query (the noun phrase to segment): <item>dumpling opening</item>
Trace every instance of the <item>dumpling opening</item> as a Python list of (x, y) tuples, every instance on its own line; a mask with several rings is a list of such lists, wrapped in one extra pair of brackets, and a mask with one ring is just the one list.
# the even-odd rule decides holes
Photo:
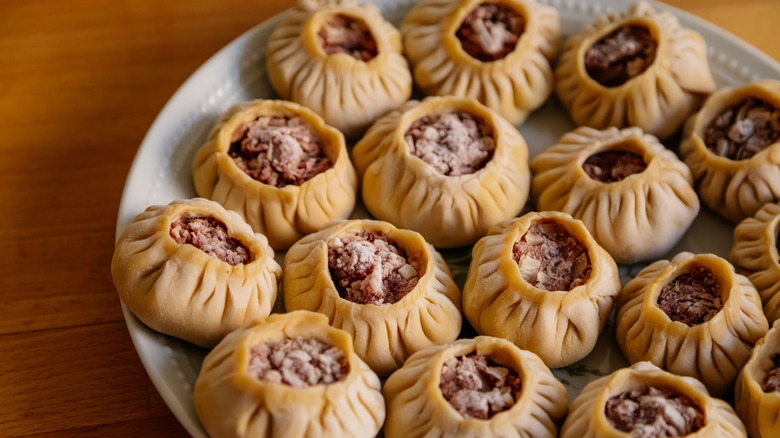
[(705, 418), (701, 407), (688, 397), (670, 389), (647, 385), (639, 389), (620, 393), (609, 398), (605, 406), (605, 413), (611, 425), (617, 429), (639, 438), (681, 437), (692, 433), (703, 427), (705, 423)]
[(343, 353), (337, 348), (326, 344), (315, 339), (303, 337), (298, 337), (279, 340), (273, 340), (254, 345), (250, 350), (248, 373), (253, 377), (263, 382), (281, 383), (296, 388), (305, 388), (317, 385), (326, 385), (343, 380), (349, 372), (349, 365)]
[(639, 24), (628, 24), (620, 27), (595, 42), (586, 52), (584, 58), (584, 64), (588, 75), (601, 85), (608, 87), (616, 87), (621, 85), (644, 72), (654, 61), (658, 44), (648, 28)]
[(224, 223), (215, 218), (210, 216), (182, 215), (171, 223), (169, 231), (170, 236), (179, 244), (187, 244), (192, 245), (211, 256), (219, 259), (233, 266), (250, 263), (252, 259), (252, 254), (240, 241), (229, 234)]
[(477, 60), (484, 62), (490, 62), (502, 59), (514, 50), (525, 28), (525, 17), (516, 10), (504, 4), (487, 2), (478, 5), (468, 14), (456, 32), (458, 38), (464, 51)]
[(771, 359), (772, 363), (771, 367), (767, 371), (766, 376), (762, 384), (762, 389), (764, 393), (780, 392), (780, 354), (774, 354)]
[(328, 242), (328, 263), (331, 276), (341, 297), (356, 304), (371, 304), (380, 305), (397, 303), (417, 285), (421, 275), (422, 265), (416, 258), (407, 256), (406, 252), (398, 244), (388, 237), (380, 233), (369, 231), (362, 231), (332, 237)]
[(327, 55), (342, 53), (346, 54), (358, 60), (366, 62), (377, 56), (378, 52), (376, 40), (366, 24), (362, 19), (334, 13), (326, 16), (321, 27), (317, 33), (317, 40), (320, 46)]
[(704, 132), (704, 142), (707, 148), (714, 154), (733, 160), (740, 160), (749, 159), (754, 155), (780, 140), (780, 110), (769, 103), (760, 99), (751, 97), (725, 110), (719, 114), (709, 123)]
[(520, 239), (514, 243), (512, 250), (513, 258), (519, 267), (522, 278), (530, 284), (540, 289), (550, 291), (568, 291), (587, 282), (591, 274), (592, 268), (587, 248), (560, 223), (550, 220), (535, 221)]
[(465, 417), (487, 419), (492, 417), (496, 414), (511, 408), (520, 397), (522, 380), (517, 372), (494, 362), (488, 356), (474, 353), (451, 357), (443, 363), (440, 378), (440, 389), (444, 397), (456, 411)]
[(607, 150), (601, 151), (588, 157), (582, 165), (582, 168), (591, 179), (605, 183), (611, 183), (620, 181), (631, 175), (643, 172), (647, 167), (644, 157), (640, 154), (622, 147), (618, 145)]
[(320, 138), (315, 135), (310, 127), (298, 117), (280, 117), (262, 115), (239, 126), (233, 133), (229, 150), (229, 155), (241, 170), (257, 181), (276, 187), (283, 187), (289, 185), (299, 185), (332, 167), (332, 161), (326, 154)]
[(688, 272), (678, 276), (663, 287), (657, 301), (657, 306), (673, 321), (678, 321), (690, 326), (701, 324), (707, 322), (719, 312), (723, 305), (721, 297), (721, 284), (711, 269), (698, 263), (691, 263), (688, 268)]
[(414, 121), (407, 129), (404, 135), (405, 141), (409, 146), (411, 153), (420, 158), (438, 173), (448, 176), (455, 176), (471, 174), (484, 167), (492, 157), (495, 149), (495, 143), (492, 126), (479, 116), (462, 111), (426, 115)]

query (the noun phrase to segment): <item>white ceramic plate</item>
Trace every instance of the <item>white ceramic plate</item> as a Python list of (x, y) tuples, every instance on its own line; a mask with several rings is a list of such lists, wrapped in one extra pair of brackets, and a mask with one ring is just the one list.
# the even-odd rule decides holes
[[(264, 62), (266, 41), (281, 17), (276, 17), (253, 28), (222, 49), (197, 70), (179, 89), (162, 110), (148, 132), (135, 158), (125, 185), (118, 215), (116, 237), (130, 224), (133, 218), (149, 206), (195, 196), (191, 175), (191, 162), (218, 117), (231, 105), (245, 100), (275, 96), (267, 79)], [(190, 434), (196, 437), (207, 437), (198, 419), (193, 405), (192, 390), (206, 350), (158, 333), (146, 327), (123, 307), (128, 329), (140, 357), (152, 381), (171, 410)], [(679, 17), (682, 26), (698, 31), (707, 41), (710, 66), (719, 87), (740, 84), (764, 78), (780, 77), (780, 65), (766, 55), (722, 30), (694, 16), (656, 2), (655, 8), (669, 10)], [(627, 365), (614, 340), (614, 330), (611, 322), (606, 328), (594, 352), (581, 362), (553, 372), (567, 386), (571, 401), (588, 381)], [(683, 249), (693, 252), (712, 252), (726, 257), (732, 245), (732, 225), (704, 208), (692, 227), (670, 254), (675, 254)], [(551, 99), (519, 129), (529, 145), (531, 158), (556, 142), (562, 134), (575, 127), (556, 99)], [(559, 10), (563, 34), (571, 36), (601, 13), (626, 9), (632, 2), (628, 0), (541, 0)], [(388, 20), (398, 25), (415, 0), (374, 0)], [(444, 252), (459, 285), (464, 281), (470, 255), (470, 250)], [(621, 266), (624, 282), (639, 271), (642, 266)]]

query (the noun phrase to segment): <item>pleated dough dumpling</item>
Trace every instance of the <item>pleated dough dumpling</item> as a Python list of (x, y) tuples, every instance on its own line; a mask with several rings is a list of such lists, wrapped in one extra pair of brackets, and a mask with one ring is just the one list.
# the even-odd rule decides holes
[(647, 437), (728, 438), (746, 437), (745, 428), (730, 405), (709, 395), (706, 388), (697, 380), (668, 373), (648, 362), (640, 362), (589, 383), (573, 402), (569, 413), (562, 427), (560, 438), (614, 438)]
[(350, 334), (329, 326), (326, 317), (315, 313), (300, 311), (283, 314), (274, 314), (264, 320), (258, 320), (230, 334), (206, 356), (194, 388), (194, 402), (197, 413), (205, 429), (213, 438), (235, 438), (374, 437), (380, 429), (385, 417), (385, 406), (378, 377), (354, 352)]
[(411, 438), (437, 436), (442, 438), (469, 437), (528, 437), (541, 438), (557, 436), (558, 427), (568, 408), (568, 395), (564, 387), (537, 356), (502, 339), (482, 336), (472, 339), (463, 339), (447, 345), (428, 348), (411, 356), (404, 366), (390, 376), (383, 389), (388, 407), (384, 433), (387, 438)]
[(527, 161), (528, 153), (526, 143), (518, 131), (504, 119), (475, 100), (447, 96), (427, 98), (421, 102), (411, 101), (378, 120), (354, 148), (353, 155), (358, 172), (362, 177), (362, 196), (367, 209), (377, 218), (420, 233), (434, 246), (442, 248), (459, 247), (472, 244), (487, 233), (490, 227), (519, 213), (527, 200), (530, 177)]
[(388, 375), (402, 365), (409, 355), (430, 345), (441, 345), (454, 340), (461, 330), (460, 293), (442, 256), (416, 232), (396, 228), (389, 223), (369, 220), (353, 220), (338, 223), (302, 239), (290, 248), (285, 257), (285, 274), (283, 278), (284, 299), (287, 310), (311, 310), (327, 315), (331, 324), (350, 333), (354, 338), (356, 352), (378, 375)]
[(736, 410), (746, 426), (750, 436), (756, 438), (772, 438), (780, 436), (780, 371), (780, 327), (776, 321), (765, 337), (758, 341), (752, 351), (751, 356), (743, 368), (737, 380), (735, 391), (735, 404)]
[(375, 5), (348, 0), (299, 0), (269, 37), (266, 64), (272, 86), (281, 97), (307, 106), (323, 117), (327, 123), (339, 129), (349, 138), (357, 137), (378, 117), (398, 107), (411, 96), (412, 79), (408, 64), (402, 53), (400, 32), (384, 19)]
[(596, 130), (588, 127), (581, 127), (562, 136), (558, 143), (536, 157), (530, 162), (533, 175), (531, 191), (532, 198), (539, 209), (563, 211), (584, 222), (597, 242), (607, 250), (618, 263), (630, 263), (658, 258), (671, 249), (687, 230), (699, 212), (699, 200), (692, 186), (692, 177), (689, 168), (654, 137), (637, 128)]
[(725, 260), (713, 254), (693, 254), (682, 251), (670, 261), (661, 260), (646, 267), (620, 291), (617, 304), (617, 340), (623, 353), (630, 362), (648, 361), (673, 373), (698, 378), (712, 394), (720, 397), (732, 390), (737, 374), (748, 358), (753, 344), (767, 333), (768, 323), (762, 311), (760, 298), (754, 287), (747, 278), (734, 272), (734, 268)]
[(407, 15), (402, 26), (405, 50), (413, 67), (415, 83), (428, 95), (451, 95), (476, 99), (505, 118), (513, 125), (520, 125), (530, 113), (545, 102), (553, 90), (553, 74), (551, 64), (557, 54), (560, 38), (560, 26), (557, 11), (552, 7), (540, 5), (534, 0), (507, 0), (495, 1), (473, 0), (425, 0), (418, 3)]
[(507, 339), (519, 347), (534, 352), (551, 368), (569, 365), (587, 356), (593, 349), (620, 290), (620, 282), (617, 267), (610, 255), (596, 243), (582, 222), (564, 213), (548, 211), (527, 214), (520, 218), (507, 221), (496, 226), (474, 246), (471, 263), (463, 293), (463, 313), (478, 333)]
[(354, 208), (357, 190), (357, 176), (348, 155), (343, 135), (310, 110), (291, 102), (272, 100), (256, 100), (232, 106), (216, 124), (205, 143), (198, 151), (193, 164), (193, 176), (195, 188), (199, 196), (209, 198), (242, 215), (254, 230), (265, 235), (273, 249), (285, 249), (305, 235), (320, 230), (331, 220), (347, 218)]
[(681, 27), (676, 17), (669, 12), (655, 12), (647, 2), (638, 2), (626, 11), (600, 16), (578, 34), (568, 39), (555, 71), (556, 95), (577, 124), (597, 128), (637, 126), (647, 132), (663, 139), (673, 135), (691, 113), (698, 109), (705, 97), (715, 90), (715, 84), (708, 65), (705, 40), (697, 33)]
[(123, 232), (117, 242), (111, 264), (112, 279), (120, 297), (130, 311), (152, 329), (204, 347), (212, 347), (230, 332), (255, 319), (268, 316), (275, 302), (277, 285), (282, 272), (265, 237), (255, 233), (236, 212), (226, 210), (215, 202), (197, 199), (174, 201), (167, 205), (155, 205), (138, 215)]
[(709, 98), (701, 110), (690, 118), (686, 126), (680, 151), (687, 165), (691, 168), (698, 192), (705, 204), (735, 223), (753, 215), (765, 204), (780, 202), (780, 81), (764, 80), (743, 86), (722, 89)]

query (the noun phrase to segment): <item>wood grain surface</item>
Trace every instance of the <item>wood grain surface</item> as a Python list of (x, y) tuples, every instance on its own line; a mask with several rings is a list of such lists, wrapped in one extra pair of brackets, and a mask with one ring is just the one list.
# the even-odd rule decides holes
[[(120, 305), (109, 276), (117, 209), (126, 176), (139, 144), (154, 118), (179, 85), (216, 51), (249, 28), (292, 5), (292, 0), (221, 1), (213, 0), (117, 0), (23, 1), (1, 0), (0, 5), (0, 207), (3, 211), (0, 228), (0, 437), (43, 436), (175, 437), (187, 436), (151, 384), (132, 345), (121, 314)], [(780, 43), (773, 36), (780, 13), (780, 0), (681, 0), (667, 2), (711, 21), (780, 60)]]

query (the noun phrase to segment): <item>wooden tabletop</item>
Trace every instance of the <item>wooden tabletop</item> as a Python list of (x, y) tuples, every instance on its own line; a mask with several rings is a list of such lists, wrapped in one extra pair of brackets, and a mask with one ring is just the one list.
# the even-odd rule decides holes
[[(0, 207), (3, 213), (0, 229), (0, 436), (81, 436), (160, 437), (187, 436), (150, 382), (131, 343), (109, 275), (117, 211), (126, 175), (142, 138), (161, 108), (183, 81), (212, 54), (246, 30), (290, 6), (294, 0), (225, 1), (211, 0), (69, 0), (16, 1), (0, 1)], [(780, 11), (780, 0), (669, 0), (671, 4), (714, 22), (780, 61), (780, 43), (773, 37)]]

